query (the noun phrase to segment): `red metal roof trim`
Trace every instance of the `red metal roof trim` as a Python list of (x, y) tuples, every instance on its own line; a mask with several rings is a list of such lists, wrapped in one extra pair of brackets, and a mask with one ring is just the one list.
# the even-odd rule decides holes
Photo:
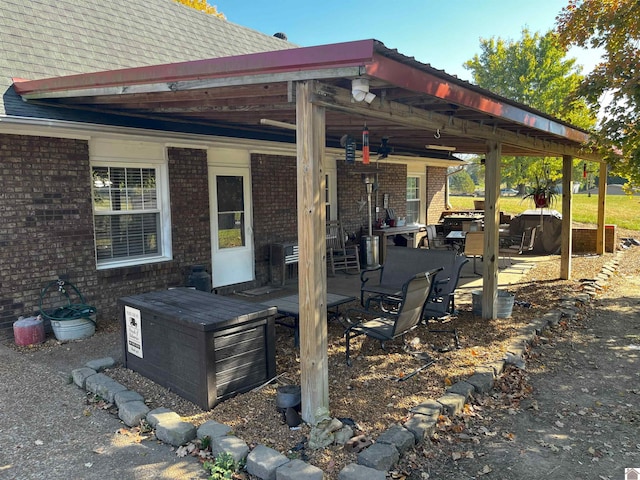
[(363, 40), (352, 42), (281, 50), (228, 57), (223, 57), (201, 60), (90, 73), (36, 80), (13, 79), (15, 91), (21, 95), (93, 88), (99, 88), (137, 84), (147, 84), (195, 80), (210, 78), (239, 76), (243, 75), (277, 73), (335, 67), (360, 66), (371, 62), (373, 57), (374, 40)]
[[(473, 109), (486, 114), (516, 122), (529, 127), (541, 130), (579, 142), (586, 142), (589, 138), (589, 134), (550, 116), (524, 105), (517, 106), (518, 102), (501, 97), (477, 86), (461, 80), (416, 60), (391, 51), (381, 43), (377, 42), (374, 62), (365, 66), (367, 74), (398, 86), (415, 92), (428, 94), (446, 101)], [(482, 94), (482, 90), (490, 95)]]

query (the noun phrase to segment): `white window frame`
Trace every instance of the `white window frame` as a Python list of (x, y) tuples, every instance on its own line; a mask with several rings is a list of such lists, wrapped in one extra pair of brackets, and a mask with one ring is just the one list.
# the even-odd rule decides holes
[[(407, 174), (407, 180), (410, 178), (418, 178), (418, 198), (412, 201), (419, 202), (418, 215), (417, 223), (423, 225), (426, 223), (426, 212), (425, 208), (426, 202), (426, 173), (423, 166), (416, 168), (412, 168), (408, 165)], [(408, 198), (405, 198), (407, 205), (410, 201)]]
[(336, 160), (327, 156), (324, 157), (325, 164), (325, 182), (326, 182), (324, 190), (325, 208), (329, 207), (330, 214), (326, 219), (326, 221), (334, 220), (338, 220), (337, 189), (337, 167)]
[[(97, 270), (101, 270), (163, 262), (173, 260), (172, 249), (171, 222), (168, 171), (168, 163), (166, 150), (163, 145), (153, 144), (145, 145), (138, 142), (131, 142), (134, 146), (128, 151), (134, 153), (127, 158), (127, 142), (118, 142), (117, 146), (112, 148), (108, 141), (102, 142), (98, 141), (91, 145), (90, 177), (92, 196), (92, 214), (94, 221), (94, 251)], [(160, 237), (158, 246), (160, 252), (151, 255), (98, 261), (97, 252), (97, 240), (95, 236), (95, 217), (99, 215), (93, 209), (93, 171), (95, 167), (143, 168), (154, 169), (156, 173), (156, 189)]]

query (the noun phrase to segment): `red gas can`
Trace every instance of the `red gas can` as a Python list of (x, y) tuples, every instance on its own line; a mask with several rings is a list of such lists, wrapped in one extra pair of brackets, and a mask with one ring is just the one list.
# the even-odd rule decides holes
[(15, 343), (20, 346), (25, 346), (42, 343), (44, 342), (45, 338), (44, 324), (42, 318), (40, 316), (34, 317), (22, 318), (13, 323), (13, 328)]

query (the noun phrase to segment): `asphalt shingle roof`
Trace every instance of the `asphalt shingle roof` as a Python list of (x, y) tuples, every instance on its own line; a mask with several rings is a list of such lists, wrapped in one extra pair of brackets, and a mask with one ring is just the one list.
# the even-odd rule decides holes
[(11, 78), (37, 79), (74, 74), (236, 55), (291, 48), (296, 46), (288, 42), (195, 10), (169, 0), (0, 0), (0, 115), (40, 116), (52, 110), (34, 107), (22, 101), (11, 89)]

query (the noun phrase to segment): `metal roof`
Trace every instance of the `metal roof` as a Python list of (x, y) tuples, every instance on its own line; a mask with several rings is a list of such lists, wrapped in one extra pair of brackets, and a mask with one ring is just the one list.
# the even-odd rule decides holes
[[(414, 156), (429, 156), (426, 145), (436, 145), (460, 153), (485, 153), (487, 141), (500, 141), (503, 155), (557, 156), (565, 154), (596, 160), (595, 155), (581, 150), (581, 145), (589, 139), (587, 133), (558, 119), (480, 88), (392, 50), (375, 40), (362, 40), (353, 42), (297, 48), (73, 75), (31, 81), (15, 80), (14, 89), (30, 102), (151, 119), (170, 120), (212, 126), (224, 126), (241, 129), (249, 135), (271, 131), (283, 134), (283, 127), (296, 123), (295, 81), (316, 81), (312, 101), (326, 108), (327, 143), (338, 147), (342, 135), (349, 134), (358, 139), (365, 123), (370, 131), (372, 149), (386, 137), (395, 154)], [(354, 78), (367, 78), (371, 92), (377, 96), (370, 103), (354, 101), (350, 94)], [(270, 125), (262, 124), (265, 118)]]

